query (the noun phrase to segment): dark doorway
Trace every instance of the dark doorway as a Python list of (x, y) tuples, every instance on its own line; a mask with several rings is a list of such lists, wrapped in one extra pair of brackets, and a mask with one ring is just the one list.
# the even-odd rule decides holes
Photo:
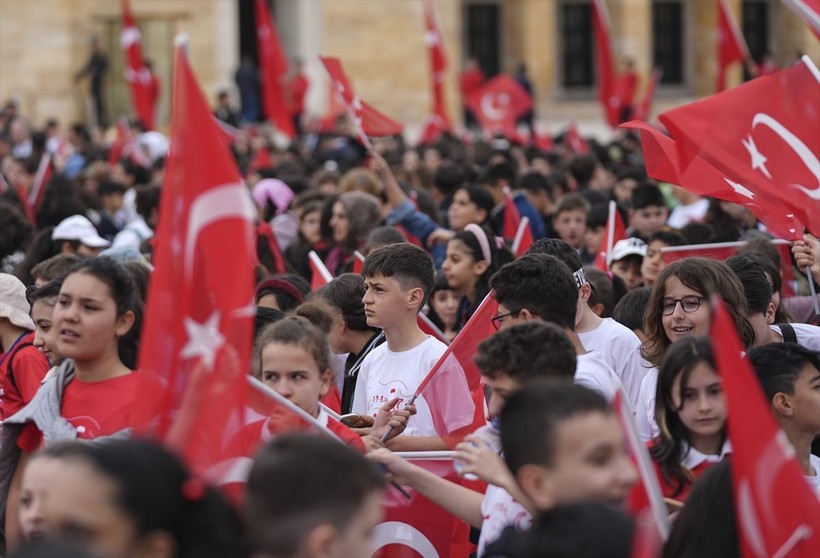
[(500, 36), (499, 29), (500, 25), (499, 14), (499, 5), (482, 3), (480, 4), (468, 4), (466, 8), (467, 24), (466, 28), (467, 50), (467, 55), (477, 59), (481, 68), (487, 77), (491, 77), (499, 73)]

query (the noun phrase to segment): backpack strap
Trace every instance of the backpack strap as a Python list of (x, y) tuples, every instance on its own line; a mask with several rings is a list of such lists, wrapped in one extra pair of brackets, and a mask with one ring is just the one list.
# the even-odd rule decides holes
[(785, 323), (779, 323), (781, 324), (776, 324), (780, 329), (783, 342), (798, 343), (798, 342), (795, 330), (791, 324)]

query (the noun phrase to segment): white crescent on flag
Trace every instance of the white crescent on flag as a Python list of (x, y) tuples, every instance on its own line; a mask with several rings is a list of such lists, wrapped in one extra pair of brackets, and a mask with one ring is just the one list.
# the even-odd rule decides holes
[(373, 536), (373, 544), (374, 554), (380, 549), (386, 546), (395, 544), (405, 546), (417, 552), (424, 558), (439, 558), (439, 554), (432, 542), (422, 533), (414, 527), (406, 523), (394, 521), (388, 521), (380, 524), (374, 529)]
[(185, 245), (185, 269), (186, 281), (190, 280), (193, 273), (193, 264), (194, 250), (198, 237), (203, 229), (216, 222), (233, 218), (245, 219), (250, 227), (253, 223), (256, 216), (256, 212), (245, 187), (241, 182), (218, 186), (196, 197), (189, 209), (190, 218), (187, 227)]
[(483, 113), (489, 120), (500, 121), (504, 119), (509, 109), (510, 101), (510, 96), (506, 93), (487, 92), (481, 99), (481, 109)]

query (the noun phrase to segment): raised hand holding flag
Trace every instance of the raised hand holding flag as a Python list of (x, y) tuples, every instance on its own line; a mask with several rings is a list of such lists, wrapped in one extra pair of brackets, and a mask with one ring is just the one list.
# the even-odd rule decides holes
[(803, 477), (801, 468), (794, 456), (794, 449), (776, 424), (760, 385), (746, 358), (742, 356), (742, 347), (732, 321), (722, 301), (716, 297), (712, 300), (713, 316), (711, 331), (717, 368), (722, 380), (728, 413), (727, 428), (733, 450), (732, 473), (736, 520), (741, 553), (744, 558), (787, 557), (814, 557), (820, 545), (820, 504)]

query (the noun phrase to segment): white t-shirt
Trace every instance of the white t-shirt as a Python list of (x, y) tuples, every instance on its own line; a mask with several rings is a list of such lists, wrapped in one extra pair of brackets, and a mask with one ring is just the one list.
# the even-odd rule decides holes
[(574, 383), (588, 388), (602, 395), (610, 402), (614, 399), (616, 393), (621, 387), (621, 383), (617, 376), (609, 365), (603, 360), (598, 352), (591, 351), (585, 354), (577, 356), (577, 361), (576, 372), (574, 378)]
[(482, 556), (487, 545), (497, 540), (506, 526), (511, 526), (520, 532), (528, 530), (532, 524), (532, 515), (504, 489), (489, 483), (481, 504), (482, 522), (477, 551), (477, 556)]
[(655, 409), (658, 374), (657, 368), (652, 367), (641, 382), (635, 416), (636, 428), (641, 440), (645, 442), (653, 439), (658, 436), (659, 432), (655, 418)]
[(812, 476), (804, 476), (812, 489), (813, 492), (818, 499), (820, 499), (820, 457), (812, 454), (809, 457), (810, 464), (814, 470), (815, 474)]
[(580, 341), (588, 351), (597, 351), (604, 361), (609, 364), (621, 381), (630, 400), (630, 405), (634, 412), (637, 407), (638, 398), (641, 382), (651, 367), (640, 355), (641, 341), (633, 331), (611, 318), (606, 318), (596, 329), (578, 334)]
[[(793, 327), (798, 344), (813, 351), (820, 351), (820, 327), (801, 323), (792, 323), (791, 326)], [(781, 328), (777, 325), (770, 325), (771, 329), (782, 337)]]
[[(420, 384), (448, 347), (436, 338), (429, 336), (426, 340), (410, 350), (399, 352), (390, 351), (386, 342), (371, 351), (363, 361), (357, 379), (351, 411), (356, 414), (375, 416), (381, 406), (392, 398), (399, 397), (398, 409), (411, 398)], [(427, 402), (420, 396), (414, 401), (418, 413), (409, 419), (404, 435), (413, 436), (433, 436), (437, 435)]]
[(692, 222), (700, 222), (705, 218), (709, 205), (709, 199), (703, 198), (689, 205), (678, 204), (671, 212), (667, 220), (667, 225), (672, 228), (679, 229)]

